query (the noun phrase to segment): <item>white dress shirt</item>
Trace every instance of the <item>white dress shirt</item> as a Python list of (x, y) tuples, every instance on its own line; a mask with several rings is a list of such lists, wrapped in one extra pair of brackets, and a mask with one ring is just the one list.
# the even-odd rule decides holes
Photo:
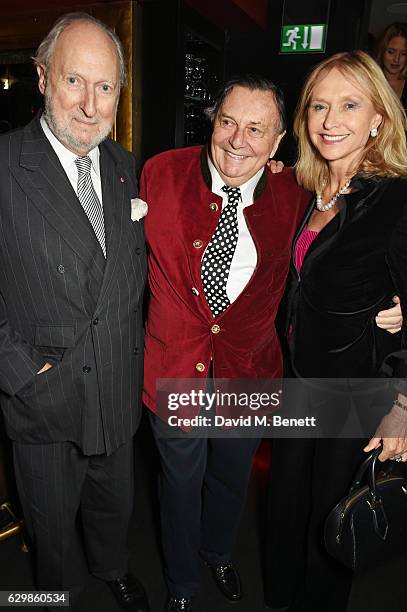
[[(237, 207), (238, 235), (238, 239), (236, 249), (232, 259), (228, 280), (227, 279), (226, 291), (228, 299), (232, 303), (243, 290), (249, 281), (257, 265), (257, 253), (255, 245), (247, 225), (243, 212), (244, 208), (253, 204), (253, 194), (257, 184), (264, 170), (263, 167), (248, 181), (241, 185), (240, 188), (242, 198)], [(221, 178), (212, 162), (208, 156), (208, 163), (212, 179), (212, 192), (222, 197), (222, 210), (228, 201), (228, 195), (221, 190), (225, 183)]]
[[(49, 127), (43, 114), (40, 119), (40, 123), (45, 135), (53, 148), (76, 194), (77, 194), (78, 174), (78, 170), (74, 160), (79, 156), (68, 149), (58, 140)], [(101, 204), (103, 205), (100, 170), (100, 162), (99, 164), (100, 153), (99, 148), (95, 147), (87, 154), (91, 160), (91, 177), (94, 188)]]

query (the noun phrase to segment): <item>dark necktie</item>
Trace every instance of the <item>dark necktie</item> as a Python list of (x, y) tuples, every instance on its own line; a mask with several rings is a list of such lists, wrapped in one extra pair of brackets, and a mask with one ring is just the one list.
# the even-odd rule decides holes
[(228, 195), (228, 202), (223, 208), (218, 224), (203, 256), (201, 264), (201, 273), (203, 286), (206, 298), (214, 317), (218, 316), (222, 312), (229, 306), (230, 302), (227, 296), (226, 289), (231, 264), (236, 247), (238, 238), (237, 204), (241, 199), (240, 187), (230, 187), (225, 185), (222, 189)]
[(78, 198), (90, 222), (103, 251), (104, 256), (106, 257), (105, 234), (103, 208), (94, 188), (91, 177), (91, 159), (87, 156), (76, 158), (75, 163), (78, 170), (78, 179), (77, 192)]

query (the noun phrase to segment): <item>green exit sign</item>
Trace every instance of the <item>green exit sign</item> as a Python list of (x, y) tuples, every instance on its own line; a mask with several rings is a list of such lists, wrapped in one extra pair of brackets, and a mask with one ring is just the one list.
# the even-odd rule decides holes
[(288, 25), (282, 26), (280, 53), (310, 53), (325, 52), (326, 34), (327, 24), (308, 24), (306, 25)]

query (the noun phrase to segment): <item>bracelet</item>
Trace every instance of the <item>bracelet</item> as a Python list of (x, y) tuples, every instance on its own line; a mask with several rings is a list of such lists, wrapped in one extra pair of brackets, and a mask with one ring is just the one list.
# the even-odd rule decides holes
[(407, 404), (403, 404), (403, 403), (396, 399), (395, 401), (394, 399), (393, 405), (394, 405), (402, 409), (407, 412)]

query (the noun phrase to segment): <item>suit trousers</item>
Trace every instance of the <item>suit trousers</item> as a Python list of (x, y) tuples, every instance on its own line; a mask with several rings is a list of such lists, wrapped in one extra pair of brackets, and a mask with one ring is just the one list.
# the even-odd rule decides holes
[[(47, 444), (13, 444), (16, 479), (28, 533), (32, 541), (37, 560), (37, 587), (43, 590), (71, 590), (71, 602), (81, 592), (89, 571), (95, 576), (104, 580), (112, 580), (126, 573), (128, 558), (126, 543), (128, 527), (133, 505), (134, 469), (133, 438), (111, 454), (86, 456), (71, 442)], [(82, 532), (84, 547), (82, 546), (80, 530)]]
[(161, 461), (159, 481), (159, 493), (162, 539), (165, 567), (165, 576), (169, 592), (176, 597), (192, 597), (198, 591), (200, 579), (200, 557), (210, 565), (217, 565), (229, 561), (246, 496), (246, 492), (251, 470), (253, 456), (259, 444), (259, 438), (194, 438), (189, 435), (179, 438), (171, 438), (172, 428), (150, 412), (150, 419)]

